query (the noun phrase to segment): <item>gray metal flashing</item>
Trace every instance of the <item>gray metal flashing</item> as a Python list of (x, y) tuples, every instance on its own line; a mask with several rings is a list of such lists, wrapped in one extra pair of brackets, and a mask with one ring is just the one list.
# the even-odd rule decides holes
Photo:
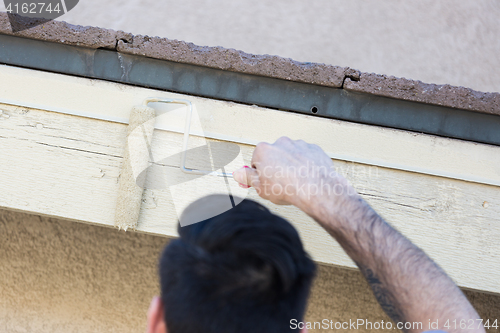
[(127, 54), (105, 49), (94, 49), (0, 34), (0, 63), (5, 64), (71, 75), (105, 80), (175, 92), (307, 114), (436, 135), (489, 144), (500, 145), (500, 115), (489, 114), (396, 99), (337, 88), (298, 82), (194, 65)]

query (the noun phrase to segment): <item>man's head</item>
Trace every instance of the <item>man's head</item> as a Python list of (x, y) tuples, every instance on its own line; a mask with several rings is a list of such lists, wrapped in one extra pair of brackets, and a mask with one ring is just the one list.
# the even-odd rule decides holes
[[(157, 308), (150, 312), (150, 321), (164, 319), (169, 333), (272, 332), (283, 332), (290, 331), (290, 319), (302, 320), (311, 284), (315, 271), (315, 265), (304, 250), (299, 235), (291, 224), (256, 202), (244, 200), (240, 204), (224, 213), (201, 222), (184, 227), (179, 227), (180, 238), (170, 242), (162, 254), (159, 268), (162, 298), (156, 300), (152, 306)], [(217, 204), (222, 196), (212, 196), (200, 200), (190, 205), (183, 214), (193, 214)]]

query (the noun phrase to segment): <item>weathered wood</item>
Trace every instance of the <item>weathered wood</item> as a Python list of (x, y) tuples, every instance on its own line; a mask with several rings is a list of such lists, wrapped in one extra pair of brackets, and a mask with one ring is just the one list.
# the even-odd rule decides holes
[[(126, 125), (122, 124), (9, 105), (0, 105), (2, 112), (0, 118), (0, 207), (107, 226), (113, 225), (118, 189), (118, 180), (125, 142)], [(500, 293), (500, 192), (498, 187), (336, 160), (336, 166), (386, 219), (427, 252), (447, 271), (458, 284), (464, 287)], [(209, 193), (230, 191), (236, 195), (245, 196), (262, 202), (253, 191), (241, 189), (232, 181), (227, 183), (220, 177), (195, 177), (181, 173), (175, 156), (181, 151), (182, 134), (156, 130), (153, 139), (153, 153), (155, 164), (149, 175), (137, 231), (175, 237), (177, 214), (187, 202)], [(312, 220), (294, 207), (276, 206), (266, 202), (266, 206), (290, 220), (299, 230), (309, 252), (319, 262), (349, 267), (355, 266), (337, 244)], [(227, 166), (227, 171), (231, 171), (250, 161), (254, 146), (238, 144), (240, 151), (235, 159), (231, 150), (233, 143), (228, 143), (227, 149), (221, 146), (219, 151), (212, 151), (208, 162), (203, 154), (188, 154), (187, 167), (205, 168), (214, 164), (214, 155), (231, 156), (232, 161)], [(310, 136), (314, 130), (301, 126), (309, 118), (301, 115), (294, 124), (290, 119), (283, 122), (295, 125), (295, 138), (305, 133)], [(199, 137), (191, 137), (190, 148), (201, 147), (209, 140)], [(284, 124), (272, 123), (267, 129), (278, 128)], [(242, 117), (251, 124), (251, 118)], [(464, 143), (451, 142), (451, 146)]]
[[(282, 135), (319, 144), (332, 158), (378, 166), (500, 186), (500, 147), (403, 131), (315, 117), (201, 98), (106, 82), (0, 65), (0, 102), (120, 122), (127, 123), (131, 108), (142, 103), (145, 98), (152, 97), (187, 98), (193, 102), (197, 110), (192, 126), (192, 133), (206, 137), (248, 144), (255, 144), (261, 141), (273, 142)], [(161, 116), (156, 120), (156, 128), (184, 132), (185, 111), (177, 106), (157, 105), (153, 106), (160, 111)]]

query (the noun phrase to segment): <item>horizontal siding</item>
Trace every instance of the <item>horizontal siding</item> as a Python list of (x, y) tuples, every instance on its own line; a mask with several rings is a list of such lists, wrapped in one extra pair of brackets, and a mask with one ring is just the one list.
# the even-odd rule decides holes
[[(127, 123), (132, 106), (141, 104), (144, 99), (150, 97), (175, 98), (187, 98), (193, 102), (196, 112), (193, 121), (191, 133), (205, 137), (253, 145), (261, 141), (272, 142), (284, 135), (319, 144), (331, 158), (360, 163), (500, 186), (500, 147), (380, 127), (322, 118), (183, 95), (107, 82), (0, 65), (0, 103), (4, 103), (118, 122)], [(155, 105), (159, 112), (155, 128), (180, 132), (184, 132), (185, 112), (177, 106)]]
[[(0, 119), (0, 207), (100, 225), (112, 226), (125, 139), (126, 124), (100, 120), (12, 105), (2, 104)], [(337, 169), (346, 176), (369, 203), (392, 224), (423, 249), (443, 267), (460, 286), (500, 294), (500, 190), (494, 186), (334, 159)], [(205, 194), (227, 192), (261, 201), (252, 190), (243, 190), (231, 179), (227, 184), (222, 178), (208, 177), (194, 178), (181, 172), (174, 156), (180, 152), (183, 134), (164, 130), (156, 130), (153, 141), (154, 172), (150, 173), (137, 230), (157, 235), (176, 236), (177, 213), (188, 203)], [(336, 242), (311, 219), (294, 207), (276, 206), (266, 202), (269, 208), (290, 220), (299, 230), (308, 250), (316, 261), (346, 267), (355, 267)], [(278, 112), (247, 107), (248, 113), (232, 111), (242, 106), (214, 101), (221, 112), (225, 110), (227, 115), (236, 114), (235, 118), (252, 130), (240, 133), (242, 137), (263, 133), (264, 139), (272, 139), (268, 133), (284, 133), (297, 138), (310, 139), (315, 132), (306, 116), (269, 122), (264, 129), (254, 124), (259, 118), (250, 110), (259, 110), (273, 117)], [(231, 171), (250, 161), (254, 146), (233, 141), (239, 148), (239, 154), (225, 168)], [(317, 120), (326, 127), (316, 131), (316, 142), (329, 149), (332, 140), (326, 131), (327, 125), (334, 127), (337, 122)], [(200, 155), (190, 154), (187, 167), (207, 168), (211, 162)], [(489, 151), (489, 146), (479, 145), (477, 150), (469, 152), (485, 159), (497, 159), (496, 150)], [(454, 153), (453, 147), (458, 147), (458, 155), (467, 153), (468, 142), (450, 141), (446, 149)], [(195, 136), (190, 139), (190, 149), (216, 140)], [(97, 92), (94, 99), (86, 97), (96, 113), (101, 112)], [(231, 154), (230, 149), (222, 148), (217, 152), (210, 152), (219, 156)], [(135, 88), (124, 87), (123, 91), (137, 98)], [(233, 120), (233, 127), (227, 128), (229, 132), (242, 125)], [(472, 161), (470, 155), (463, 155), (465, 165)], [(388, 154), (402, 154), (406, 153), (388, 149)], [(163, 182), (154, 179), (154, 175), (163, 175)], [(418, 143), (421, 136), (412, 136)], [(369, 144), (371, 140), (368, 136), (363, 139)], [(118, 85), (113, 85), (115, 90), (123, 89)], [(340, 123), (339, 128), (349, 125)]]

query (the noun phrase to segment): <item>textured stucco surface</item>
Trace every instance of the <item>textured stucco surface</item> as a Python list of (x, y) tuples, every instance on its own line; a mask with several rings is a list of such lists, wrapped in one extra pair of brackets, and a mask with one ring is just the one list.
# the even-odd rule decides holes
[(63, 221), (59, 221), (25, 214), (0, 211), (0, 301), (0, 327), (3, 332), (143, 332), (146, 316), (146, 312), (151, 298), (157, 291), (157, 280), (155, 268), (157, 252), (166, 243), (166, 239), (131, 233), (118, 232), (117, 230)]
[[(144, 332), (147, 310), (151, 297), (158, 293), (156, 263), (159, 253), (169, 239), (77, 223), (41, 217), (22, 213), (0, 210), (0, 320), (0, 326), (3, 332)], [(339, 321), (362, 318), (372, 321), (387, 320), (371, 293), (369, 288), (359, 272), (332, 267), (320, 266), (310, 301), (307, 316), (307, 321), (320, 321), (324, 319)], [(476, 292), (465, 292), (483, 318), (500, 318), (500, 297)]]
[[(333, 87), (343, 87), (349, 90), (369, 93), (388, 97), (500, 115), (500, 93), (483, 93), (468, 88), (446, 85), (426, 84), (419, 81), (382, 75), (363, 73), (351, 68), (315, 63), (305, 63), (282, 57), (266, 55), (254, 55), (228, 48), (199, 46), (181, 41), (164, 38), (137, 35), (100, 28), (76, 26), (63, 22), (52, 21), (18, 33), (13, 33), (6, 13), (0, 13), (0, 33), (61, 43), (96, 48), (106, 48), (125, 53), (225, 70)], [(29, 24), (29, 19), (19, 18), (22, 23)]]

